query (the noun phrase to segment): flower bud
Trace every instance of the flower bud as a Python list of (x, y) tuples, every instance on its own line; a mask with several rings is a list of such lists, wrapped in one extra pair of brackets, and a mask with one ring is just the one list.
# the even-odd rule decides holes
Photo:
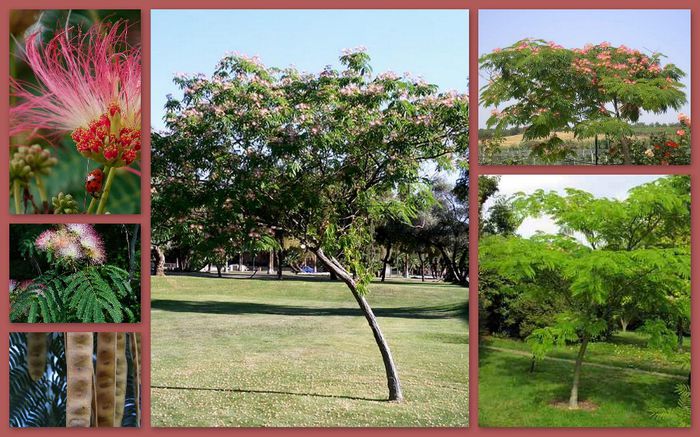
[(65, 194), (61, 191), (58, 195), (52, 198), (52, 202), (54, 214), (76, 214), (80, 213), (77, 202), (75, 200), (70, 194)]

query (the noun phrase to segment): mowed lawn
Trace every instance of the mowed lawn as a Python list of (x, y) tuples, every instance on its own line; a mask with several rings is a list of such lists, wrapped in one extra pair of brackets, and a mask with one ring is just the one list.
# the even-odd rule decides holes
[(318, 278), (274, 280), (266, 277), (258, 279), (201, 277), (172, 275), (152, 278), (152, 302), (151, 421), (153, 426), (344, 426), (466, 426), (468, 422), (468, 354), (467, 289), (451, 285), (417, 281), (372, 284), (368, 299), (388, 340), (398, 367), (405, 398), (403, 403), (386, 402), (388, 391), (381, 356), (368, 326), (351, 294), (343, 284)]
[[(611, 342), (591, 343), (582, 370), (579, 398), (595, 408), (573, 411), (553, 405), (553, 402), (568, 400), (573, 369), (573, 359), (576, 353), (576, 346), (559, 347), (551, 354), (556, 360), (546, 359), (537, 364), (535, 373), (529, 372), (531, 362), (527, 345), (522, 342), (502, 338), (486, 337), (482, 340), (479, 355), (479, 426), (484, 427), (663, 427), (672, 425), (652, 416), (650, 410), (654, 408), (669, 408), (677, 405), (676, 385), (687, 381), (688, 370), (659, 352), (647, 349), (639, 337), (632, 333), (614, 335)], [(686, 349), (689, 354), (689, 341)]]

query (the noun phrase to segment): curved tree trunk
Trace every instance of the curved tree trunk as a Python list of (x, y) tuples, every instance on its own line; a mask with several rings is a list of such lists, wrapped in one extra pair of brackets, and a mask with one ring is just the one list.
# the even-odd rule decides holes
[(361, 309), (371, 329), (376, 342), (380, 350), (385, 368), (389, 393), (389, 400), (399, 402), (403, 400), (403, 396), (397, 369), (395, 364), (388, 344), (379, 326), (376, 318), (368, 302), (362, 295), (358, 293), (356, 283), (342, 265), (332, 257), (327, 256), (321, 248), (312, 250), (316, 255), (324, 264), (327, 268), (346, 283)]
[(153, 245), (153, 251), (155, 259), (155, 276), (163, 276), (165, 275), (164, 271), (165, 267), (165, 257), (164, 253), (162, 249), (159, 245)]
[(570, 393), (569, 406), (570, 409), (578, 409), (578, 391), (580, 379), (580, 376), (583, 358), (585, 354), (589, 339), (586, 335), (582, 340), (576, 360), (574, 370), (573, 381), (571, 391)]

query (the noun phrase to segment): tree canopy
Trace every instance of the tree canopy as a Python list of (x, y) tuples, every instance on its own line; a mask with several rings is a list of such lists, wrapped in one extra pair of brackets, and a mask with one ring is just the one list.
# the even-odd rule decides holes
[[(490, 80), (482, 90), (481, 103), (487, 106), (506, 105), (501, 111), (494, 109), (486, 124), (500, 131), (511, 126), (526, 126), (522, 137), (526, 140), (544, 140), (532, 150), (541, 156), (551, 159), (565, 155), (564, 142), (556, 133), (572, 130), (577, 138), (589, 138), (600, 134), (620, 139), (632, 134), (631, 123), (637, 122), (643, 111), (662, 113), (672, 108), (678, 110), (687, 100), (680, 80), (686, 74), (672, 63), (662, 65), (663, 54), (655, 53), (649, 55), (625, 46), (615, 47), (606, 42), (573, 49), (565, 48), (554, 42), (537, 39), (523, 39), (508, 47), (495, 50), (479, 58), (481, 68), (490, 73)], [(632, 163), (628, 144), (622, 143), (624, 163)]]

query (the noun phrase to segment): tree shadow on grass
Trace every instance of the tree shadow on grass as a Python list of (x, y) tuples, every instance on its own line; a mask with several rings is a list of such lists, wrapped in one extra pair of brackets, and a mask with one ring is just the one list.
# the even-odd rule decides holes
[(339, 395), (291, 392), (272, 390), (243, 389), (229, 388), (215, 388), (195, 387), (173, 386), (167, 386), (151, 385), (152, 389), (178, 390), (189, 391), (209, 391), (235, 393), (250, 394), (262, 394), (285, 395), (305, 397), (316, 397), (355, 400), (375, 402), (388, 402), (388, 400), (386, 399)]
[[(282, 280), (279, 280), (275, 274), (269, 274), (265, 272), (253, 272), (245, 271), (243, 272), (229, 272), (225, 273), (219, 278), (216, 272), (168, 272), (166, 277), (171, 277), (175, 276), (229, 280), (256, 280), (282, 282), (286, 281), (317, 282), (338, 283), (336, 284), (344, 285), (342, 281), (338, 280), (331, 280), (329, 275), (324, 273), (310, 274), (297, 274), (285, 272)], [(374, 280), (370, 285), (423, 286), (436, 287), (455, 287), (461, 285), (448, 282), (432, 280), (427, 280), (424, 282), (419, 279), (390, 278), (385, 281)], [(468, 293), (468, 287), (463, 287), (466, 295)]]
[[(359, 308), (343, 308), (313, 307), (245, 302), (195, 301), (156, 299), (151, 301), (151, 308), (164, 311), (194, 313), (223, 314), (230, 315), (261, 314), (299, 316), (363, 316)], [(376, 317), (422, 319), (440, 319), (459, 318), (468, 321), (468, 308), (466, 304), (453, 304), (449, 305), (426, 307), (383, 307), (373, 308)]]
[(591, 401), (598, 405), (600, 411), (590, 412), (590, 424), (580, 425), (582, 411), (571, 412), (571, 416), (567, 418), (567, 412), (546, 408), (550, 403), (568, 399), (573, 370), (573, 363), (569, 363), (545, 360), (537, 364), (535, 372), (530, 373), (531, 358), (491, 350), (481, 347), (479, 351), (479, 368), (484, 369), (488, 366), (489, 370), (480, 372), (481, 377), (479, 383), (484, 389), (480, 390), (481, 409), (488, 405), (499, 405), (505, 399), (487, 399), (488, 394), (504, 392), (500, 390), (487, 389), (488, 385), (509, 384), (508, 391), (513, 393), (512, 399), (518, 398), (530, 405), (523, 406), (523, 415), (535, 410), (542, 412), (541, 418), (532, 417), (524, 418), (522, 423), (481, 423), (486, 427), (515, 426), (550, 426), (551, 415), (556, 415), (562, 421), (555, 426), (635, 426), (628, 423), (600, 423), (601, 420), (610, 419), (607, 415), (616, 410), (646, 412), (653, 406), (674, 407), (677, 401), (675, 387), (678, 381), (670, 378), (657, 377), (640, 373), (627, 372), (623, 369), (605, 369), (583, 366), (579, 391), (579, 399)]

